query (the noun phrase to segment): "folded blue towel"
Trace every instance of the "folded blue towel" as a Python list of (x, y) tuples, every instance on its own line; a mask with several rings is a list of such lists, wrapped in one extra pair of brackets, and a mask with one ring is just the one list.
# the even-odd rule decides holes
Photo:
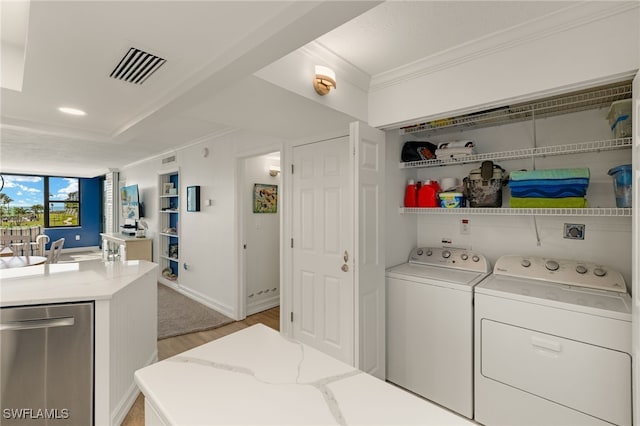
[(569, 168), (567, 169), (548, 169), (529, 171), (514, 171), (510, 172), (510, 180), (514, 181), (538, 179), (547, 179), (551, 180), (560, 179), (584, 178), (589, 179), (590, 173), (588, 168)]
[(512, 197), (529, 198), (553, 198), (576, 197), (584, 197), (586, 194), (586, 186), (567, 186), (545, 187), (537, 185), (530, 187), (526, 187), (510, 188)]
[(509, 181), (509, 186), (512, 196), (525, 198), (529, 197), (544, 198), (582, 197), (584, 197), (588, 188), (589, 180), (585, 178), (576, 178), (572, 179), (538, 179), (514, 181)]
[(509, 181), (509, 187), (514, 188), (529, 186), (536, 186), (536, 185), (548, 187), (559, 186), (569, 186), (573, 185), (580, 186), (588, 186), (589, 182), (589, 179), (583, 178), (576, 178), (572, 179), (535, 179), (527, 180)]

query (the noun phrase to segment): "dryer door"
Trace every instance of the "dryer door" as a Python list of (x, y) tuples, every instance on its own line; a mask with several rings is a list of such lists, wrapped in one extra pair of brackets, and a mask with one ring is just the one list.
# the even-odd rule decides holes
[(631, 424), (631, 358), (629, 354), (609, 349), (497, 322), (487, 319), (481, 319), (481, 374), (488, 378), (575, 410), (615, 424)]

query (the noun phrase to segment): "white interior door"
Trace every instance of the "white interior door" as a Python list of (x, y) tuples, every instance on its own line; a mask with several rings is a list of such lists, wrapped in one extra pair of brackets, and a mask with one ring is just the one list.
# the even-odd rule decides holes
[(640, 275), (640, 242), (638, 233), (640, 232), (640, 118), (640, 72), (638, 72), (634, 78), (632, 87), (633, 97), (632, 103), (633, 149), (632, 161), (633, 171), (633, 190), (632, 205), (633, 209), (632, 232), (632, 286), (631, 290), (634, 303), (632, 312), (633, 318), (632, 326), (633, 364), (633, 369), (634, 373), (633, 382), (633, 391), (634, 399), (633, 403), (634, 421), (635, 424), (640, 424), (640, 397), (639, 393), (640, 385)]
[(355, 122), (350, 125), (351, 146), (355, 153), (355, 177), (354, 188), (357, 188), (354, 219), (356, 232), (355, 247), (355, 261), (356, 313), (355, 322), (356, 342), (355, 351), (356, 367), (381, 379), (386, 379), (386, 319), (384, 221), (383, 217), (385, 193), (385, 133), (360, 122)]
[(348, 137), (341, 137), (293, 148), (292, 203), (293, 266), (292, 277), (293, 309), (293, 337), (349, 364), (354, 365), (354, 296), (353, 251), (353, 172)]

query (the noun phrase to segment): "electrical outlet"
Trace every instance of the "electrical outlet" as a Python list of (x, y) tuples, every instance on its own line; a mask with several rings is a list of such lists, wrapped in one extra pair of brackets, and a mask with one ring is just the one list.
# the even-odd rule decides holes
[(460, 226), (460, 234), (466, 235), (470, 234), (470, 223), (469, 219), (461, 219)]
[(564, 238), (567, 239), (584, 240), (585, 228), (585, 224), (574, 224), (564, 223)]
[(75, 240), (78, 241), (80, 240), (80, 235), (75, 235)]

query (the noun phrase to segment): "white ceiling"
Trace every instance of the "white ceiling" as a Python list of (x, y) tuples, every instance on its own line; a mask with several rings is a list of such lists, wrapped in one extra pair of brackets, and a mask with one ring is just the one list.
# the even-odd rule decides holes
[[(294, 94), (254, 75), (257, 71), (313, 41), (369, 77), (374, 76), (541, 17), (573, 4), (564, 2), (399, 1), (379, 2), (355, 1), (154, 1), (32, 1), (30, 5), (22, 91), (1, 88), (1, 111), (0, 172), (84, 176), (92, 176), (211, 137), (243, 129), (285, 139), (295, 139), (343, 128), (355, 118), (327, 107), (327, 103)], [(109, 73), (132, 45), (166, 59), (166, 63), (141, 86), (109, 78)], [(56, 108), (66, 105), (86, 110), (86, 117), (62, 115)], [(12, 37), (3, 27), (3, 45)], [(9, 60), (3, 48), (2, 61)]]

